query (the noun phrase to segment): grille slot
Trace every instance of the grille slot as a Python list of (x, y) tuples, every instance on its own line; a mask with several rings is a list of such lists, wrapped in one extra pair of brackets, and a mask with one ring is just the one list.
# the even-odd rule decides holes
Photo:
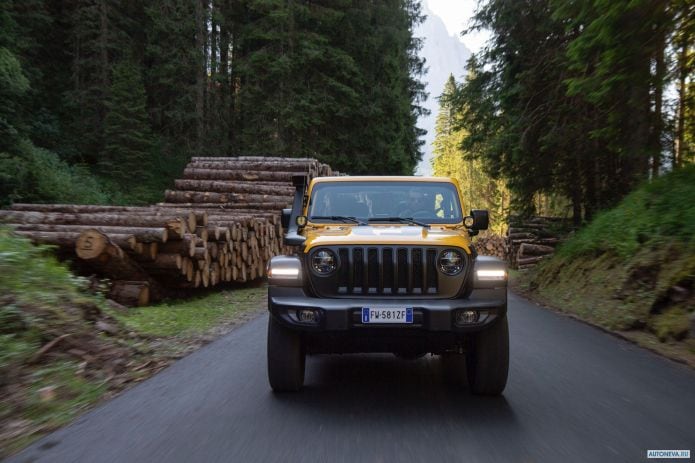
[(433, 248), (409, 247), (344, 247), (337, 249), (340, 262), (340, 269), (337, 276), (337, 295), (360, 295), (364, 294), (395, 295), (416, 295), (437, 294), (438, 288), (438, 274), (436, 268), (436, 262), (437, 250)]

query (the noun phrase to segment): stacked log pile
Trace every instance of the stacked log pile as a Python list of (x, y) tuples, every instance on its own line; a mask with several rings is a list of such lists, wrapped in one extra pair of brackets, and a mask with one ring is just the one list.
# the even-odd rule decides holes
[(510, 267), (519, 270), (526, 270), (533, 267), (543, 260), (552, 256), (569, 226), (566, 220), (562, 218), (537, 216), (524, 219), (517, 217), (511, 217), (507, 237), (507, 254)]
[(475, 239), (474, 244), (475, 248), (479, 255), (492, 256), (497, 257), (503, 260), (507, 259), (506, 251), (507, 245), (505, 237), (498, 235), (489, 234), (480, 236)]
[(184, 171), (183, 178), (175, 181), (176, 189), (165, 191), (166, 202), (147, 207), (79, 205), (15, 204), (8, 210), (0, 212), (0, 221), (10, 225), (18, 235), (27, 237), (34, 242), (57, 245), (63, 254), (76, 255), (76, 268), (83, 274), (95, 274), (111, 279), (110, 297), (124, 305), (145, 305), (172, 290), (210, 287), (226, 282), (248, 282), (264, 276), (267, 263), (272, 256), (292, 251), (282, 245), (281, 209), (291, 205), (294, 191), (291, 181), (293, 175), (304, 174), (310, 177), (334, 174), (329, 166), (312, 159), (240, 157), (236, 158), (194, 158)]

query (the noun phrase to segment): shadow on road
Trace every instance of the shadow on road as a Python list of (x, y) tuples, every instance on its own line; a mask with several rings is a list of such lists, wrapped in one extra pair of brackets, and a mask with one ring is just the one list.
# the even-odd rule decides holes
[(429, 356), (416, 360), (403, 360), (390, 355), (374, 355), (313, 356), (308, 358), (305, 388), (299, 393), (274, 395), (276, 403), (281, 404), (288, 413), (311, 414), (315, 412), (328, 419), (344, 420), (357, 419), (362, 423), (383, 420), (395, 422), (416, 422), (421, 426), (429, 424), (441, 426), (443, 422), (449, 421), (457, 426), (473, 423), (477, 430), (488, 427), (496, 433), (512, 431), (517, 425), (514, 411), (504, 397), (481, 397), (472, 395), (465, 386), (459, 386), (446, 379), (440, 357)]

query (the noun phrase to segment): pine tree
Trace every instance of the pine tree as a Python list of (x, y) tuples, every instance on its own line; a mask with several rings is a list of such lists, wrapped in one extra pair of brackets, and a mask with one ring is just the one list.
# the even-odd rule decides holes
[(488, 209), (491, 214), (491, 231), (500, 234), (504, 232), (504, 220), (506, 216), (509, 199), (509, 193), (502, 180), (495, 180), (486, 172), (482, 161), (465, 152), (462, 148), (462, 142), (469, 134), (462, 124), (460, 108), (456, 106), (457, 83), (451, 74), (439, 99), (440, 107), (436, 121), (434, 146), (433, 173), (438, 176), (452, 177), (458, 180), (462, 193), (465, 208), (477, 208)]
[(105, 119), (105, 128), (104, 132), (105, 144), (104, 154), (99, 161), (99, 171), (103, 176), (113, 179), (120, 185), (132, 185), (145, 183), (152, 175), (152, 160), (153, 138), (146, 110), (146, 96), (140, 68), (130, 59), (125, 59), (114, 66), (113, 82), (110, 88), (110, 98), (108, 104), (108, 112)]
[(203, 68), (202, 50), (197, 49), (195, 40), (196, 26), (193, 2), (186, 0), (162, 0), (148, 6), (145, 11), (145, 59), (144, 76), (148, 99), (148, 111), (151, 117), (153, 130), (161, 137), (164, 145), (163, 154), (168, 157), (181, 152), (185, 155), (196, 152), (197, 142), (195, 102), (196, 92), (196, 76), (199, 68)]

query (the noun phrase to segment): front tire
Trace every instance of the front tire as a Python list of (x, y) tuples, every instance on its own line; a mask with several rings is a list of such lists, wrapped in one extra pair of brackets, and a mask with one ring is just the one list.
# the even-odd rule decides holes
[(305, 355), (300, 334), (283, 326), (271, 316), (269, 317), (267, 347), (267, 361), (268, 377), (271, 388), (276, 392), (292, 392), (300, 390), (304, 383), (305, 369)]
[(506, 315), (487, 329), (477, 334), (474, 339), (472, 349), (466, 356), (466, 366), (468, 381), (471, 391), (477, 395), (497, 396), (502, 394), (507, 382), (509, 363), (509, 343), (508, 324)]

